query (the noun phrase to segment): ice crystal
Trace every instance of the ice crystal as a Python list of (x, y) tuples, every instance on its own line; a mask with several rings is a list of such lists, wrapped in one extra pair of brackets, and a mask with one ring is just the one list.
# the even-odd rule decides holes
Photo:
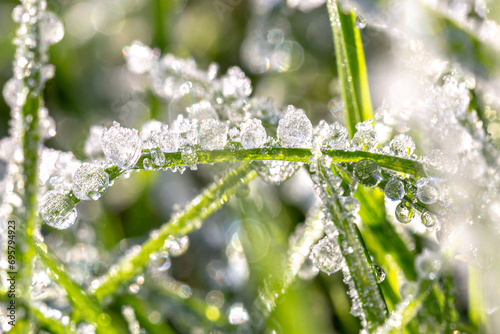
[(164, 126), (154, 137), (154, 139), (157, 143), (162, 152), (169, 153), (178, 151), (180, 146), (180, 142), (181, 142), (179, 133), (173, 130), (169, 130), (167, 126)]
[(385, 189), (384, 187), (384, 192), (387, 197), (393, 201), (401, 200), (404, 196), (405, 195), (405, 191), (403, 182), (396, 178), (391, 178), (386, 184)]
[(202, 119), (218, 119), (218, 116), (216, 111), (212, 105), (209, 101), (204, 100), (202, 101), (194, 104), (189, 107), (185, 108), (187, 112), (191, 118)]
[(120, 167), (126, 169), (134, 166), (140, 158), (141, 152), (142, 142), (138, 134), (138, 131), (134, 129), (122, 128), (119, 123), (113, 121), (113, 125), (109, 128), (104, 130), (101, 140), (102, 149), (107, 158)]
[(227, 139), (228, 127), (226, 123), (213, 119), (209, 119), (205, 120), (202, 120), (200, 128), (200, 144), (204, 150), (215, 150), (223, 148), (227, 144)]
[(109, 176), (102, 167), (95, 164), (82, 164), (76, 172), (73, 179), (73, 188), (72, 186), (73, 193), (76, 197), (82, 200), (98, 200), (107, 189), (109, 184)]
[(305, 112), (292, 106), (288, 106), (283, 117), (280, 119), (277, 130), (277, 135), (284, 147), (297, 148), (308, 148), (311, 146), (312, 134), (312, 124), (305, 114)]
[(248, 120), (240, 125), (241, 132), (240, 136), (240, 140), (243, 147), (247, 149), (258, 148), (263, 146), (266, 141), (267, 137), (266, 131), (263, 125), (261, 120), (253, 118)]
[(380, 166), (372, 160), (365, 159), (358, 162), (354, 168), (354, 174), (359, 183), (369, 187), (374, 187), (379, 184), (382, 179), (381, 170)]
[(337, 122), (330, 125), (330, 130), (328, 136), (326, 137), (325, 144), (333, 149), (345, 149), (349, 142), (349, 137), (347, 129), (341, 124)]
[(59, 192), (55, 190), (51, 190), (45, 194), (41, 200), (40, 209), (39, 211), (42, 218), (45, 223), (50, 226), (57, 229), (67, 229), (75, 223), (77, 216), (77, 212), (73, 200), (65, 193)]
[(403, 200), (397, 206), (395, 210), (395, 215), (398, 221), (404, 224), (410, 223), (409, 222), (413, 219), (415, 214), (414, 209), (410, 202)]
[(405, 134), (400, 134), (396, 136), (395, 136), (393, 140), (390, 142), (390, 148), (393, 153), (397, 156), (405, 158), (411, 156), (413, 153), (415, 149), (415, 145), (413, 139), (409, 136)]
[(311, 251), (310, 258), (314, 265), (320, 270), (328, 274), (329, 275), (338, 271), (342, 268), (343, 259), (341, 253), (340, 248), (335, 238), (325, 237), (313, 246)]
[(375, 129), (372, 123), (372, 119), (361, 122), (355, 125), (357, 131), (354, 135), (351, 142), (354, 147), (360, 150), (368, 151), (372, 149), (377, 145), (378, 141)]

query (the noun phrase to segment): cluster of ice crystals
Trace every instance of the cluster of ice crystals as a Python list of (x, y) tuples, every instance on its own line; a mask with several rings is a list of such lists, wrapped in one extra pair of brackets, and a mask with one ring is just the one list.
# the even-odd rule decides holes
[(425, 249), (422, 253), (416, 256), (415, 263), (415, 269), (419, 277), (423, 279), (429, 280), (433, 280), (437, 278), (442, 265), (439, 253), (433, 252)]
[(277, 135), (284, 147), (295, 148), (309, 148), (311, 144), (313, 127), (310, 121), (303, 110), (294, 107), (290, 105), (286, 109), (285, 113), (279, 122), (277, 130)]
[(74, 175), (72, 191), (75, 196), (81, 200), (98, 200), (107, 189), (109, 184), (109, 176), (102, 167), (96, 164), (90, 164), (86, 163), (81, 165)]
[(145, 73), (151, 69), (154, 63), (158, 57), (158, 53), (149, 48), (138, 41), (134, 41), (130, 46), (125, 46), (123, 49), (123, 53), (127, 62), (127, 66), (130, 71), (134, 73), (140, 74)]
[(439, 187), (437, 183), (431, 179), (422, 179), (417, 182), (417, 196), (420, 201), (425, 204), (432, 204), (436, 202), (439, 198)]
[(200, 144), (204, 150), (215, 150), (223, 148), (226, 145), (227, 141), (228, 125), (225, 123), (218, 120), (212, 119), (208, 119), (206, 120), (202, 120), (200, 128), (200, 134), (199, 136)]
[(241, 98), (245, 98), (249, 96), (252, 92), (252, 88), (250, 79), (246, 77), (244, 73), (240, 68), (235, 66), (228, 69), (227, 74), (221, 78), (222, 93), (224, 97)]
[(266, 131), (263, 125), (262, 126), (262, 121), (258, 119), (252, 118), (241, 124), (240, 127), (241, 132), (240, 135), (240, 140), (243, 147), (247, 149), (258, 148), (263, 146), (266, 141), (267, 137)]
[(415, 213), (414, 209), (411, 203), (405, 200), (402, 200), (397, 206), (395, 210), (395, 216), (397, 220), (401, 223), (406, 224), (411, 222), (414, 217)]
[(58, 229), (65, 229), (71, 227), (75, 223), (77, 216), (77, 212), (73, 201), (67, 194), (55, 190), (51, 190), (46, 193), (41, 200), (39, 212), (44, 222), (51, 227)]
[(196, 165), (198, 161), (198, 157), (196, 152), (192, 146), (186, 146), (181, 149), (181, 158), (184, 163), (193, 170), (196, 170)]
[(190, 118), (201, 119), (218, 119), (218, 115), (215, 109), (211, 103), (208, 101), (204, 100), (202, 101), (194, 104), (189, 107), (185, 108)]
[(158, 145), (162, 152), (168, 153), (173, 152), (178, 152), (180, 145), (180, 135), (178, 132), (171, 130), (166, 126), (161, 128), (161, 131), (157, 132), (154, 139)]
[(48, 45), (52, 45), (57, 43), (63, 39), (64, 35), (64, 27), (62, 23), (59, 19), (54, 13), (48, 11), (43, 14), (41, 21), (40, 28), (42, 44)]
[(230, 306), (228, 318), (229, 322), (233, 325), (238, 325), (246, 323), (249, 319), (249, 315), (247, 311), (241, 303), (236, 303)]
[(378, 141), (376, 132), (371, 119), (363, 122), (358, 123), (355, 127), (356, 127), (357, 131), (354, 135), (351, 142), (352, 146), (359, 150), (368, 151), (376, 147)]
[(102, 150), (108, 159), (121, 168), (127, 169), (133, 167), (139, 159), (141, 154), (142, 143), (137, 130), (121, 127), (119, 123), (113, 121), (113, 125), (109, 128), (105, 129), (102, 135), (101, 140)]
[(358, 162), (354, 168), (354, 175), (359, 183), (369, 187), (375, 187), (380, 183), (382, 179), (381, 168), (377, 163), (369, 159), (365, 159)]
[(405, 191), (403, 182), (396, 178), (391, 178), (386, 184), (385, 189), (384, 187), (384, 192), (387, 197), (393, 201), (401, 200), (404, 196), (405, 195)]
[(341, 123), (335, 122), (330, 125), (330, 130), (324, 144), (333, 149), (344, 149), (348, 146), (349, 142), (349, 135), (347, 130)]
[(342, 269), (343, 259), (341, 253), (340, 248), (335, 238), (331, 238), (327, 236), (322, 239), (316, 244), (311, 248), (310, 258), (314, 265), (320, 270), (324, 272), (329, 275), (338, 271)]
[(409, 136), (405, 134), (400, 134), (396, 136), (395, 136), (393, 140), (390, 142), (390, 148), (393, 153), (397, 156), (405, 158), (411, 156), (413, 153), (415, 149), (415, 145), (413, 139)]

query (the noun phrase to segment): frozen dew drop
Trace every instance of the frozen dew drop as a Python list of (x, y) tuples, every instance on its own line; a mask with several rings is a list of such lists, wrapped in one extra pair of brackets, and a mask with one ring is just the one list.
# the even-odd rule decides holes
[(86, 163), (81, 165), (75, 173), (73, 179), (73, 185), (72, 189), (75, 196), (81, 200), (98, 200), (107, 189), (109, 184), (109, 175), (105, 172), (103, 168), (95, 164), (90, 164)]
[(127, 169), (133, 167), (140, 158), (142, 142), (138, 134), (137, 130), (120, 127), (120, 123), (114, 122), (110, 128), (104, 130), (101, 140), (102, 149), (107, 158), (117, 165), (119, 167)]
[(162, 152), (168, 153), (177, 152), (180, 146), (180, 136), (177, 132), (170, 130), (165, 125), (161, 131), (154, 136), (154, 139), (158, 144)]
[(127, 63), (127, 67), (131, 72), (139, 74), (145, 73), (151, 69), (154, 63), (158, 57), (158, 53), (156, 53), (151, 49), (138, 41), (134, 41), (130, 46), (125, 46), (122, 51), (125, 57)]
[(288, 106), (284, 115), (279, 121), (277, 131), (277, 135), (280, 140), (281, 139), (283, 147), (296, 148), (308, 148), (311, 146), (312, 134), (312, 125), (310, 121), (303, 110), (294, 108), (292, 105)]
[(200, 138), (199, 136), (200, 144), (204, 150), (213, 150), (222, 149), (226, 145), (227, 141), (228, 126), (226, 123), (213, 119), (208, 119), (206, 120), (202, 120), (200, 128)]
[(393, 178), (387, 182), (385, 188), (384, 187), (384, 192), (387, 197), (393, 201), (401, 200), (404, 196), (405, 195), (405, 191), (403, 182), (396, 178)]
[(395, 210), (395, 215), (397, 220), (402, 223), (405, 224), (409, 223), (414, 218), (415, 212), (413, 206), (408, 201), (404, 200), (397, 205), (397, 206)]
[(430, 251), (426, 248), (422, 253), (416, 256), (415, 263), (415, 269), (419, 277), (423, 279), (429, 280), (433, 280), (437, 278), (441, 267), (441, 261), (439, 253)]
[(12, 78), (6, 82), (3, 88), (2, 94), (6, 103), (12, 108), (16, 108), (20, 107), (25, 103), (28, 91), (28, 90), (24, 85), (22, 81), (14, 78)]
[(179, 256), (185, 253), (187, 250), (189, 246), (189, 238), (186, 236), (179, 237), (175, 237), (171, 235), (168, 238), (165, 242), (165, 248), (167, 249), (170, 256), (175, 257)]
[(347, 129), (341, 124), (337, 122), (330, 125), (330, 130), (325, 142), (330, 148), (335, 149), (345, 149), (348, 145), (349, 141), (349, 137)]
[(373, 264), (373, 268), (375, 275), (375, 276), (377, 283), (381, 283), (385, 280), (386, 274), (383, 268), (380, 266), (376, 264)]
[(437, 217), (433, 214), (428, 211), (424, 211), (421, 215), (421, 218), (422, 224), (428, 228), (435, 226), (438, 221)]
[(73, 201), (67, 194), (54, 190), (50, 190), (42, 198), (39, 211), (42, 218), (45, 223), (50, 226), (57, 229), (67, 229), (75, 223), (77, 216), (77, 212)]
[(297, 170), (298, 170), (299, 166), (298, 164), (293, 162), (279, 161), (264, 161), (260, 163), (255, 163), (259, 166), (257, 169), (258, 173), (263, 177), (265, 181), (269, 183), (278, 184), (285, 181), (294, 175)]
[(309, 256), (314, 265), (320, 270), (328, 274), (329, 275), (338, 271), (342, 268), (342, 257), (339, 246), (337, 242), (334, 238), (325, 237), (312, 247), (311, 252)]
[(439, 188), (435, 181), (434, 181), (427, 179), (421, 179), (417, 184), (417, 196), (420, 201), (425, 204), (432, 204), (436, 202), (438, 200), (439, 196)]
[(193, 170), (197, 169), (196, 168), (196, 165), (198, 161), (198, 157), (196, 152), (193, 147), (189, 146), (186, 146), (181, 149), (181, 158), (183, 162)]
[(412, 138), (409, 136), (405, 134), (400, 134), (395, 136), (393, 140), (390, 143), (390, 148), (394, 155), (405, 158), (411, 156), (413, 153), (415, 149), (415, 144)]
[(369, 159), (365, 159), (358, 162), (354, 168), (354, 174), (359, 183), (366, 186), (370, 187), (374, 187), (379, 184), (382, 179), (381, 168), (377, 163)]
[(352, 197), (345, 197), (340, 200), (345, 211), (350, 214), (356, 214), (360, 209), (360, 204), (358, 200)]
[(143, 169), (147, 171), (153, 169), (153, 165), (152, 161), (148, 158), (144, 158), (143, 163)]
[(357, 131), (354, 135), (352, 141), (352, 145), (358, 149), (366, 151), (373, 149), (377, 145), (378, 141), (375, 129), (372, 123), (371, 119), (359, 123), (355, 125)]
[(230, 306), (228, 318), (229, 322), (233, 325), (238, 325), (246, 323), (249, 319), (249, 315), (247, 311), (241, 303), (236, 303)]
[(241, 132), (240, 136), (240, 140), (243, 147), (247, 149), (258, 148), (262, 147), (266, 141), (267, 136), (266, 131), (263, 125), (261, 120), (253, 118), (255, 119), (250, 119), (240, 125)]
[(43, 14), (40, 27), (41, 31), (41, 35), (42, 41), (48, 45), (56, 44), (63, 39), (64, 35), (64, 27), (62, 23), (59, 19), (54, 13), (48, 11)]

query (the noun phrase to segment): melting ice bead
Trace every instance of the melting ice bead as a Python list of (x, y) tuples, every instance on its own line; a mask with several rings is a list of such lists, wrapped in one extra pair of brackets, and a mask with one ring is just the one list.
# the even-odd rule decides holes
[(290, 105), (288, 106), (284, 115), (279, 121), (277, 131), (277, 135), (281, 140), (284, 147), (295, 148), (308, 148), (311, 146), (312, 134), (312, 124), (305, 114), (305, 112)]
[(373, 187), (379, 184), (382, 179), (381, 170), (380, 166), (372, 160), (368, 159), (365, 159), (358, 162), (354, 168), (354, 174), (358, 182), (366, 186)]
[(73, 179), (73, 194), (81, 200), (98, 200), (107, 189), (109, 184), (109, 176), (99, 165), (85, 163), (81, 165), (75, 173)]
[(385, 280), (386, 274), (383, 268), (380, 266), (376, 264), (373, 264), (373, 268), (375, 273), (375, 277), (377, 281), (377, 283), (381, 283)]
[(125, 57), (127, 64), (129, 70), (134, 73), (141, 74), (146, 72), (150, 70), (153, 65), (154, 61), (158, 58), (158, 54), (148, 47), (143, 45), (140, 41), (135, 41), (129, 46), (125, 46), (123, 49), (123, 53)]
[(400, 134), (395, 136), (393, 140), (390, 143), (390, 148), (393, 153), (397, 156), (405, 158), (410, 156), (413, 153), (415, 149), (415, 145), (413, 139), (409, 136), (405, 134)]
[(120, 167), (126, 169), (135, 165), (139, 159), (141, 154), (141, 148), (142, 142), (138, 134), (137, 130), (120, 127), (120, 123), (114, 122), (110, 128), (104, 130), (101, 140), (102, 149), (107, 158)]
[(436, 202), (438, 200), (439, 196), (439, 188), (437, 184), (433, 181), (428, 179), (421, 179), (417, 184), (417, 196), (420, 201), (425, 204), (432, 204)]
[(352, 141), (352, 145), (358, 149), (366, 151), (373, 149), (377, 145), (378, 141), (376, 134), (376, 132), (371, 119), (359, 123), (355, 125), (357, 131), (354, 135)]
[(5, 101), (11, 108), (17, 108), (21, 106), (25, 103), (28, 90), (24, 85), (22, 81), (14, 78), (12, 78), (6, 82), (3, 89), (2, 93)]
[(50, 45), (55, 44), (62, 40), (64, 36), (64, 27), (62, 23), (59, 19), (54, 13), (48, 11), (43, 14), (40, 26), (41, 32), (41, 36), (42, 42), (46, 44), (46, 45)]
[(404, 185), (403, 182), (396, 178), (392, 178), (394, 179), (389, 180), (386, 185), (384, 189), (384, 192), (386, 196), (390, 199), (394, 201), (400, 200), (404, 197), (405, 193)]
[(64, 229), (68, 228), (74, 224), (77, 217), (77, 213), (74, 202), (72, 200), (67, 194), (52, 190), (44, 195), (41, 201), (39, 213), (46, 224), (57, 229)]
[(333, 149), (343, 149), (347, 146), (349, 141), (349, 137), (347, 129), (341, 124), (337, 122), (330, 125), (330, 130), (328, 136), (325, 141), (327, 145)]
[(167, 249), (170, 256), (175, 257), (179, 256), (185, 253), (187, 250), (189, 246), (189, 238), (186, 236), (179, 237), (177, 238), (171, 235), (168, 238), (165, 242), (165, 246)]
[(435, 226), (438, 220), (436, 216), (433, 214), (427, 211), (425, 211), (421, 214), (421, 218), (422, 224), (428, 228)]
[(441, 262), (440, 258), (439, 253), (432, 252), (427, 249), (425, 249), (422, 253), (416, 256), (415, 263), (415, 269), (418, 275), (423, 279), (429, 280), (433, 280), (437, 278), (441, 267)]
[(410, 223), (413, 218), (415, 213), (414, 210), (413, 206), (407, 201), (403, 200), (397, 206), (395, 210), (395, 215), (397, 220), (402, 223), (405, 224)]
[(337, 242), (334, 238), (324, 237), (317, 244), (313, 246), (309, 257), (315, 266), (322, 271), (329, 275), (336, 272), (340, 270), (342, 266), (342, 257), (341, 253), (340, 248)]
[(267, 136), (266, 131), (263, 125), (261, 120), (257, 119), (250, 119), (240, 125), (241, 132), (240, 136), (240, 140), (243, 147), (247, 149), (258, 148), (263, 146), (266, 141)]
[(226, 123), (213, 119), (206, 120), (202, 120), (200, 128), (200, 144), (204, 150), (215, 150), (223, 148), (227, 142), (227, 138), (228, 126)]

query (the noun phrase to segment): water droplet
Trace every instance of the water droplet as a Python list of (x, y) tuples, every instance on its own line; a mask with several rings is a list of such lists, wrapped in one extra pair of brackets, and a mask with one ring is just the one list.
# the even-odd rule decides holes
[(45, 223), (50, 226), (57, 229), (67, 229), (75, 223), (77, 216), (77, 212), (75, 206), (75, 204), (67, 194), (54, 190), (50, 190), (42, 198), (39, 211), (42, 218)]
[(422, 179), (417, 182), (417, 196), (420, 201), (425, 204), (433, 204), (438, 200), (439, 196), (439, 188), (436, 182), (432, 180), (426, 179)]
[(48, 45), (56, 44), (63, 39), (64, 35), (64, 27), (62, 23), (59, 19), (54, 13), (48, 11), (43, 14), (40, 26), (41, 32), (41, 38), (44, 43)]
[(396, 178), (392, 178), (394, 179), (389, 180), (386, 185), (384, 189), (385, 195), (390, 199), (394, 201), (400, 200), (404, 197), (405, 193), (404, 185), (403, 182)]
[(355, 125), (357, 131), (354, 135), (352, 141), (352, 145), (358, 149), (366, 151), (373, 149), (377, 145), (378, 141), (375, 129), (372, 123), (371, 119), (359, 123)]
[(310, 254), (310, 258), (314, 265), (320, 270), (328, 274), (329, 275), (338, 271), (341, 269), (343, 260), (341, 253), (340, 248), (337, 242), (334, 238), (325, 237), (313, 246)]
[(393, 140), (390, 143), (390, 148), (394, 155), (405, 158), (411, 156), (413, 153), (415, 149), (415, 145), (413, 139), (409, 136), (405, 134), (400, 134), (395, 136)]
[(187, 236), (177, 237), (177, 238), (171, 235), (168, 238), (165, 242), (165, 247), (168, 251), (169, 255), (173, 257), (177, 257), (185, 253), (187, 250), (189, 246), (189, 239)]
[(248, 120), (240, 125), (241, 133), (240, 139), (243, 147), (247, 149), (258, 148), (262, 147), (266, 141), (267, 136), (266, 131), (263, 125), (261, 120), (253, 118)]
[(202, 120), (200, 130), (200, 144), (204, 150), (215, 150), (223, 148), (227, 142), (227, 137), (228, 127), (226, 123), (213, 119), (206, 120)]
[(360, 209), (360, 204), (358, 200), (352, 197), (343, 197), (342, 199), (341, 197), (341, 202), (344, 209), (348, 214), (356, 214)]
[(347, 129), (341, 124), (337, 122), (330, 125), (330, 130), (328, 135), (325, 141), (326, 144), (333, 149), (345, 149), (349, 142), (349, 137)]
[(354, 168), (354, 174), (359, 183), (366, 186), (370, 187), (374, 187), (379, 184), (382, 179), (381, 170), (380, 166), (372, 160), (368, 159), (365, 159), (358, 162)]
[(234, 325), (238, 325), (246, 323), (249, 319), (249, 315), (247, 311), (243, 306), (244, 305), (240, 303), (236, 303), (230, 306), (229, 312), (228, 319), (230, 323)]
[(373, 264), (373, 268), (374, 270), (375, 276), (377, 283), (381, 283), (385, 280), (386, 274), (383, 268), (380, 266), (376, 264)]
[(86, 163), (81, 165), (75, 173), (73, 179), (73, 188), (72, 186), (73, 193), (76, 197), (82, 200), (98, 200), (107, 189), (109, 184), (109, 176), (103, 169), (103, 168), (95, 164), (88, 164)]
[(315, 266), (310, 258), (306, 258), (297, 273), (297, 276), (303, 280), (311, 280), (315, 277), (316, 277), (319, 272), (319, 269)]
[(415, 269), (419, 277), (423, 279), (433, 280), (437, 278), (438, 275), (441, 268), (441, 262), (440, 258), (439, 253), (429, 251), (428, 249), (424, 249), (422, 253), (416, 256), (415, 261)]
[(9, 106), (14, 109), (20, 107), (25, 103), (27, 94), (28, 94), (28, 89), (24, 85), (22, 81), (14, 78), (12, 78), (6, 82), (4, 86), (2, 91), (4, 99)]
[(138, 134), (137, 130), (125, 128), (121, 127), (119, 123), (113, 121), (113, 125), (109, 128), (104, 130), (101, 140), (102, 149), (107, 158), (117, 165), (119, 167), (127, 169), (134, 166), (140, 157), (142, 142)]
[(428, 228), (430, 228), (436, 225), (438, 221), (437, 217), (433, 214), (428, 211), (424, 211), (421, 215), (421, 218), (422, 224)]
[(366, 27), (367, 23), (365, 18), (360, 15), (356, 15), (355, 26), (356, 28), (360, 29), (364, 29)]
[(305, 112), (290, 105), (288, 106), (284, 115), (279, 121), (277, 132), (277, 137), (281, 139), (283, 147), (298, 148), (307, 148), (311, 147), (312, 133), (312, 124), (305, 114)]
[(397, 206), (395, 210), (395, 215), (398, 221), (404, 224), (410, 223), (415, 214), (413, 206), (408, 201), (404, 200), (397, 205)]

